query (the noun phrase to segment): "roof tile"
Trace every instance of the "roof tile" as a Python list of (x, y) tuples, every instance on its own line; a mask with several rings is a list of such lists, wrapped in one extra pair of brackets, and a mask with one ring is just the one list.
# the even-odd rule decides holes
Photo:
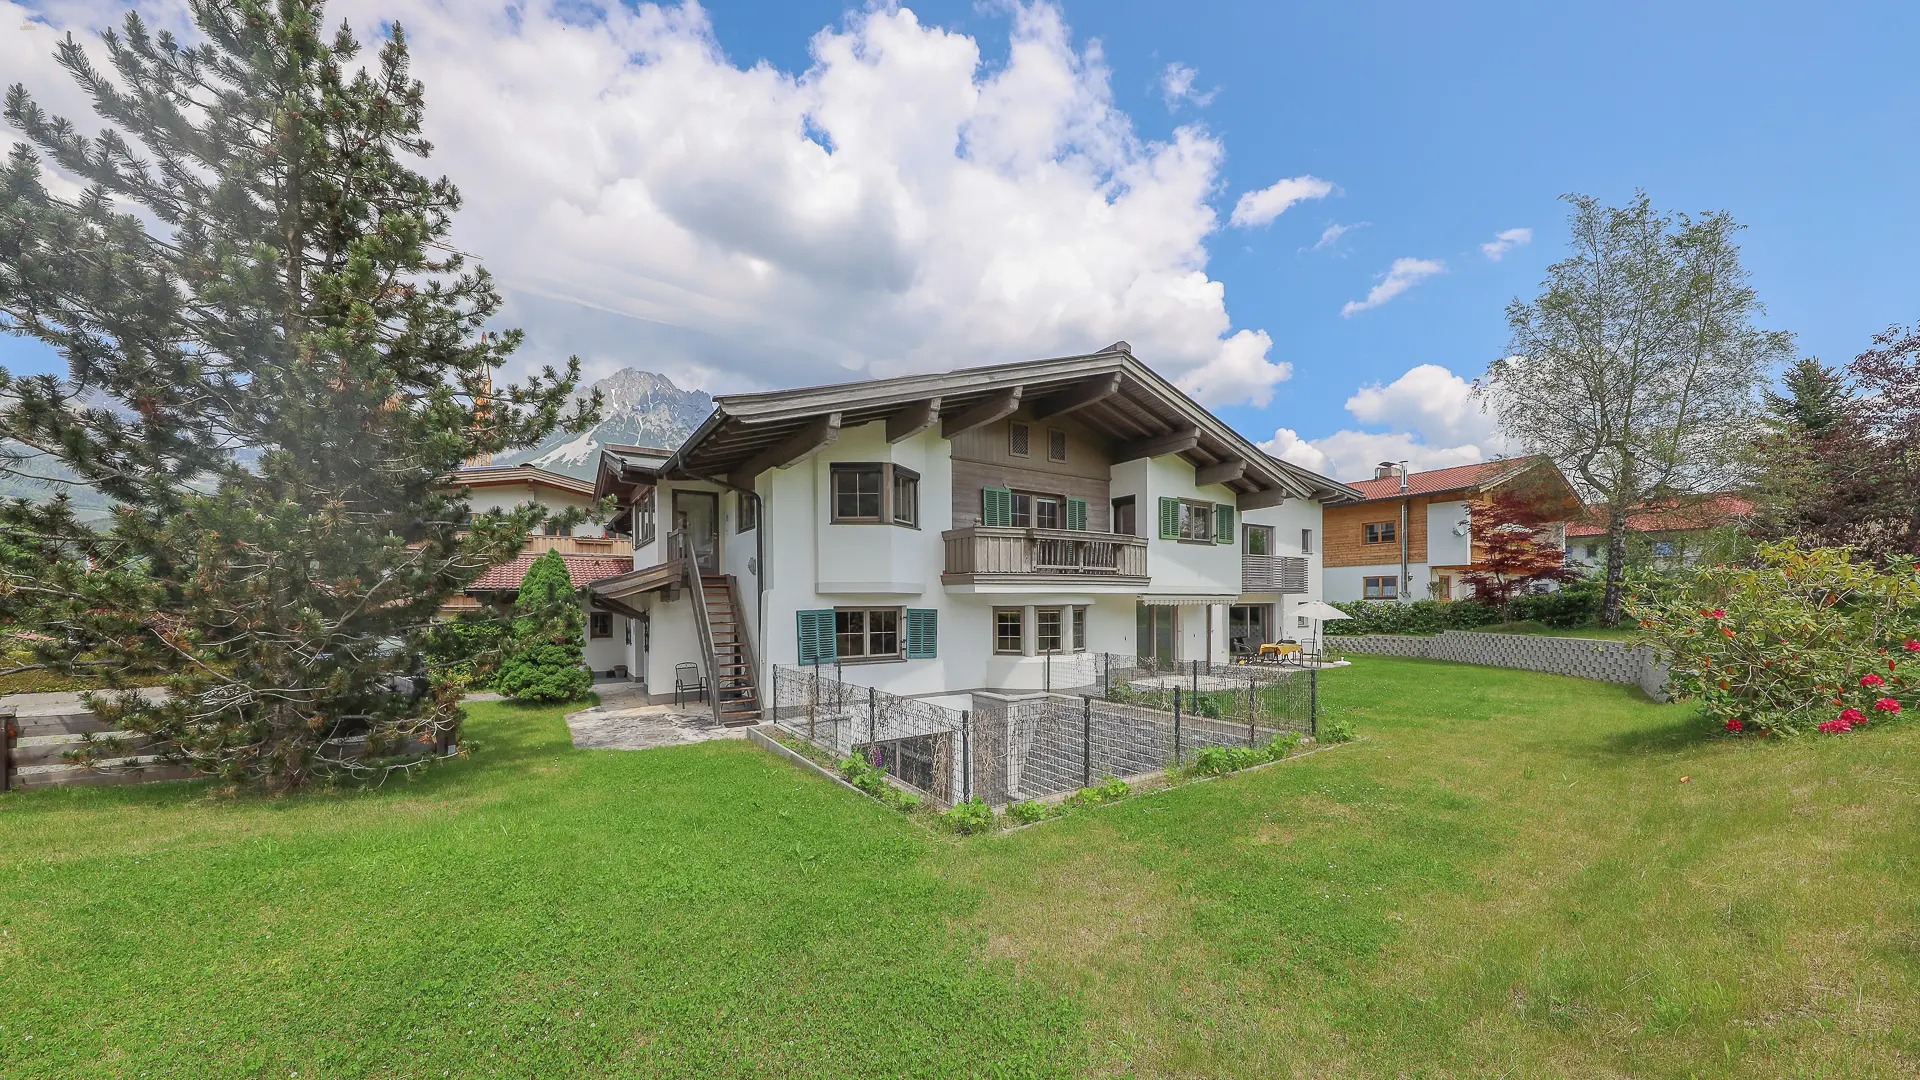
[[(577, 589), (594, 581), (624, 573), (633, 569), (632, 559), (612, 556), (576, 555), (561, 554), (561, 558), (567, 566), (571, 583)], [(493, 567), (467, 588), (467, 593), (518, 590), (533, 561), (540, 556), (531, 554), (522, 554), (509, 562)]]

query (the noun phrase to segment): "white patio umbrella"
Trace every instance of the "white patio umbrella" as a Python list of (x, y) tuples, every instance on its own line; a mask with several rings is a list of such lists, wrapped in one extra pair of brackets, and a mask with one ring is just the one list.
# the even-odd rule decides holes
[(1295, 615), (1312, 620), (1315, 630), (1315, 656), (1323, 656), (1323, 640), (1322, 625), (1325, 621), (1350, 620), (1352, 616), (1322, 601), (1311, 601), (1294, 609)]

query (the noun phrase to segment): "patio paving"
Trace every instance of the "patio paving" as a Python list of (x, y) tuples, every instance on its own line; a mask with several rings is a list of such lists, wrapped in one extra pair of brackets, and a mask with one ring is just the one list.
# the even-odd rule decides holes
[(744, 739), (744, 729), (728, 729), (717, 724), (708, 710), (696, 703), (684, 706), (646, 705), (640, 687), (632, 685), (602, 684), (595, 687), (602, 700), (599, 705), (565, 715), (576, 748), (639, 750), (696, 743), (717, 739)]

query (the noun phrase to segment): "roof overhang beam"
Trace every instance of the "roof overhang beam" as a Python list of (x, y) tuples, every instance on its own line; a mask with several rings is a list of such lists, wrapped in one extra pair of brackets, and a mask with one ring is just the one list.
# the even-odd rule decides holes
[(1005, 418), (1019, 409), (1022, 396), (1022, 387), (1016, 386), (991, 395), (960, 414), (945, 418), (941, 425), (941, 434), (943, 438), (950, 440), (964, 433)]
[(1121, 384), (1121, 374), (1117, 372), (1084, 381), (1054, 392), (1036, 400), (1030, 414), (1037, 420), (1069, 413), (1110, 397), (1118, 392)]
[(886, 438), (890, 444), (900, 442), (918, 435), (927, 430), (940, 420), (941, 398), (937, 396), (913, 404), (888, 416), (886, 420)]
[(733, 482), (740, 487), (752, 490), (759, 475), (770, 470), (788, 468), (810, 457), (836, 441), (840, 429), (842, 414), (837, 411), (812, 419), (793, 435), (760, 453), (731, 472)]
[(1195, 484), (1202, 487), (1211, 485), (1231, 483), (1241, 480), (1247, 472), (1248, 462), (1241, 458), (1230, 458), (1216, 464), (1197, 468), (1195, 474)]
[(1112, 460), (1116, 464), (1142, 458), (1153, 458), (1186, 452), (1194, 449), (1198, 444), (1201, 432), (1197, 426), (1176, 429), (1164, 434), (1124, 444), (1117, 449)]

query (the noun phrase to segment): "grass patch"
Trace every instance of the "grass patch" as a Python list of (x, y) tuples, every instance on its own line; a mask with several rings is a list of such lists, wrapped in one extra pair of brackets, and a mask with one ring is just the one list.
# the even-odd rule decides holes
[(1910, 1076), (1920, 1051), (1920, 725), (1774, 744), (1712, 736), (1687, 706), (1654, 706), (1630, 688), (1496, 669), (1366, 656), (1320, 677), (1328, 704), (1357, 714), (1366, 742), (1289, 764), (1156, 791), (1028, 830), (962, 840), (921, 830), (905, 816), (738, 741), (629, 753), (572, 749), (558, 709), (473, 705), (472, 757), (378, 790), (278, 799), (216, 799), (193, 783), (0, 795), (0, 1076), (732, 1075), (867, 1076)]

